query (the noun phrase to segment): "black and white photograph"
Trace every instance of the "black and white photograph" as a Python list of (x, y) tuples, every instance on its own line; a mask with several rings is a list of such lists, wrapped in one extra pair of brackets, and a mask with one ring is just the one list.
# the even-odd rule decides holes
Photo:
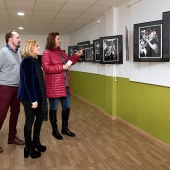
[(159, 21), (145, 22), (147, 23), (134, 24), (134, 61), (138, 62), (142, 62), (149, 61), (149, 62), (154, 61), (152, 62), (156, 61), (160, 62), (161, 61), (166, 61), (168, 60), (163, 60), (162, 55), (162, 22), (160, 19)]
[[(85, 42), (81, 42), (77, 43), (78, 47), (78, 50), (84, 49), (85, 46), (90, 45), (90, 41), (83, 41)], [(85, 50), (84, 50), (82, 55), (79, 60), (79, 62), (83, 62), (85, 59)]]
[(74, 53), (78, 51), (78, 46), (68, 46), (68, 56), (71, 57), (72, 57)]
[(162, 24), (158, 24), (160, 25), (155, 25), (144, 27), (139, 27), (140, 36), (139, 39), (139, 50), (140, 48), (139, 54), (140, 58), (145, 57), (153, 58), (152, 57), (158, 58), (162, 58)]
[(123, 59), (123, 53), (122, 55), (123, 50), (122, 43), (122, 36), (120, 35), (118, 36), (102, 37), (100, 39), (100, 43), (102, 46), (101, 50), (100, 51), (102, 54), (102, 58), (101, 56), (100, 62), (101, 64), (105, 63), (105, 64), (109, 63), (107, 64), (113, 64), (115, 63), (122, 64), (123, 60), (122, 57)]
[(85, 56), (85, 61), (89, 62), (93, 62), (94, 60), (94, 55), (93, 44), (89, 45), (84, 46)]
[(98, 39), (94, 40), (93, 41), (94, 55), (94, 62), (100, 62), (101, 55), (100, 52), (100, 40)]

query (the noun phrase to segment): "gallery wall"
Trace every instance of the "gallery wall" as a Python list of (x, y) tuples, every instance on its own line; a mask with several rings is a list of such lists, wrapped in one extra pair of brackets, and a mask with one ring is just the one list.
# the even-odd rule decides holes
[[(89, 63), (79, 63), (72, 67), (72, 70), (77, 71), (87, 72), (109, 76), (116, 76), (120, 77), (127, 78), (131, 81), (139, 82), (158, 85), (165, 86), (170, 86), (170, 80), (169, 76), (170, 68), (170, 62), (133, 62), (133, 28), (134, 24), (153, 21), (162, 20), (162, 13), (166, 11), (170, 11), (170, 0), (149, 0), (151, 1), (145, 0), (133, 0), (121, 5), (120, 7), (110, 9), (102, 18), (100, 18), (88, 26), (76, 33), (70, 36), (70, 45), (76, 45), (79, 41), (83, 41), (90, 40), (92, 44), (93, 40), (103, 36), (123, 35), (123, 64), (107, 64), (101, 65), (103, 64)], [(129, 61), (126, 61), (125, 40), (125, 26), (128, 28), (130, 57)]]

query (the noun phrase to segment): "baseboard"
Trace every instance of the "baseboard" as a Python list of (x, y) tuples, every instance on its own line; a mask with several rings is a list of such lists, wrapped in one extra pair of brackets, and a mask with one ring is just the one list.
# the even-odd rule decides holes
[(136, 127), (129, 123), (118, 117), (115, 119), (123, 125), (133, 130), (148, 140), (153, 144), (158, 147), (166, 151), (170, 151), (170, 146), (167, 144), (156, 138), (142, 130)]
[(141, 135), (148, 140), (153, 144), (158, 147), (166, 151), (170, 151), (170, 145), (167, 144), (154, 137), (140, 129), (131, 124), (120, 118), (115, 116), (112, 116), (107, 113), (102, 109), (94, 104), (81, 97), (76, 95), (76, 94), (73, 93), (74, 96), (78, 98), (84, 102), (85, 102), (94, 107), (95, 107), (96, 110), (102, 114), (103, 114), (110, 119), (114, 121), (117, 121), (123, 125), (133, 130), (139, 134)]

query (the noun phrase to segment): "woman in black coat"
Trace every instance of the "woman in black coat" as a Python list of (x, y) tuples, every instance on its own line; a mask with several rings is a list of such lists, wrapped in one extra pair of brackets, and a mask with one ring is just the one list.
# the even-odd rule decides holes
[[(21, 101), (24, 107), (25, 115), (25, 120), (24, 133), (25, 141), (26, 145), (24, 149), (24, 157), (28, 159), (29, 155), (33, 158), (37, 158), (41, 156), (41, 152), (42, 152), (46, 151), (46, 147), (40, 144), (40, 133), (43, 120), (45, 120), (47, 116), (47, 106), (46, 93), (45, 86), (42, 69), (37, 56), (39, 53), (40, 48), (37, 40), (27, 40), (25, 43), (21, 54), (23, 59), (21, 63), (20, 70), (20, 82), (18, 94), (18, 97)], [(33, 141), (32, 138), (32, 127), (34, 124), (33, 135)]]

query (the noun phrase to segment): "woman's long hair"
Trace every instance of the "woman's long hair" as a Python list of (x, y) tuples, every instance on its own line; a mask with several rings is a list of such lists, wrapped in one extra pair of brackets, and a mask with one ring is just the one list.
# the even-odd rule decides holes
[(57, 32), (52, 32), (48, 34), (46, 42), (46, 47), (45, 48), (49, 50), (53, 50), (55, 47), (55, 39), (58, 34), (59, 36), (59, 33)]

